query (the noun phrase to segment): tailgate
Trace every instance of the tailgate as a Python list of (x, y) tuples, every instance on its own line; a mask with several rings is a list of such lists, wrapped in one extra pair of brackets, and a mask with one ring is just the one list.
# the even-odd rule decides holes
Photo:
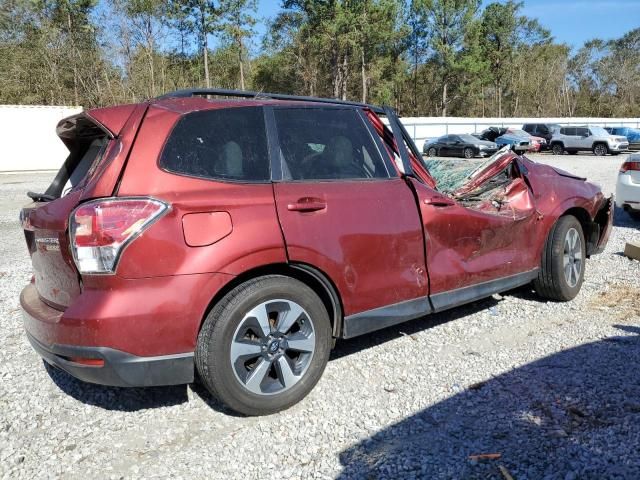
[(80, 292), (80, 285), (78, 273), (75, 267), (69, 247), (68, 238), (66, 233), (69, 214), (77, 204), (81, 192), (78, 191), (56, 200), (44, 203), (39, 201), (25, 206), (21, 214), (25, 237), (32, 262), (34, 274), (33, 279), (40, 298), (54, 308), (65, 309)]
[(84, 194), (91, 190), (87, 186), (104, 171), (103, 165), (120, 151), (113, 133), (101, 123), (87, 114), (83, 113), (63, 120), (58, 124), (57, 133), (69, 150), (69, 154), (48, 189), (43, 193), (27, 193), (34, 201), (22, 209), (20, 216), (34, 271), (33, 281), (41, 299), (54, 308), (64, 310), (80, 292), (81, 284), (79, 275), (74, 263), (69, 245), (68, 228), (69, 215), (81, 201)]

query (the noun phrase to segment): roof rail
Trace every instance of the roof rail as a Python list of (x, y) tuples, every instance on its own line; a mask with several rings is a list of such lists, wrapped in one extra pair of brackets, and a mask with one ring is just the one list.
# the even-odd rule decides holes
[(208, 88), (197, 88), (195, 89), (189, 89), (177, 90), (158, 97), (158, 99), (175, 98), (181, 98), (199, 96), (205, 97), (208, 96), (219, 96), (243, 98), (266, 99), (294, 101), (322, 103), (365, 107), (370, 109), (377, 113), (384, 114), (383, 108), (363, 103), (346, 101), (334, 99), (313, 97), (309, 96), (301, 96), (250, 91), (226, 89)]

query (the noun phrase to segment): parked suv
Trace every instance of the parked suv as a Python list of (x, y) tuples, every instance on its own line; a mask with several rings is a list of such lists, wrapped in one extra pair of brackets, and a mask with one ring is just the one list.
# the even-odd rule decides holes
[[(603, 250), (611, 229), (613, 203), (596, 186), (570, 174), (519, 157), (505, 149), (489, 159), (463, 162), (474, 173), (453, 178), (446, 169), (430, 174), (417, 149), (392, 110), (348, 102), (226, 90), (188, 90), (139, 104), (89, 110), (61, 121), (56, 131), (71, 153), (45, 193), (27, 193), (34, 200), (21, 211), (21, 219), (35, 274), (20, 296), (27, 338), (45, 361), (84, 381), (117, 386), (146, 386), (190, 383), (197, 377), (218, 398), (237, 411), (251, 415), (275, 412), (300, 401), (319, 381), (336, 338), (347, 339), (531, 283), (542, 297), (565, 301), (574, 298), (583, 283), (586, 258)], [(385, 114), (391, 130), (380, 120)]]
[(561, 128), (560, 124), (546, 123), (531, 123), (523, 125), (522, 130), (523, 130), (533, 136), (544, 138), (547, 144), (543, 145), (543, 149), (547, 149), (553, 135), (553, 134)]
[(551, 139), (551, 146), (552, 152), (556, 155), (562, 155), (565, 151), (571, 154), (575, 154), (581, 151), (592, 151), (595, 155), (602, 156), (608, 153), (615, 155), (628, 149), (629, 143), (626, 137), (611, 134), (601, 127), (570, 127), (566, 126), (561, 128)]

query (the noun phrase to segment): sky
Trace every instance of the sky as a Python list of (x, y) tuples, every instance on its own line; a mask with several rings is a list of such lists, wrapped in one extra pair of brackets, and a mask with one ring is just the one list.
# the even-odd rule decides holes
[[(565, 43), (576, 49), (589, 40), (596, 38), (607, 40), (620, 37), (625, 33), (640, 26), (640, 0), (525, 0), (522, 13), (529, 17), (537, 18), (544, 27), (550, 30), (556, 41)], [(277, 0), (258, 0), (258, 17), (273, 17), (280, 8), (281, 1)], [(264, 23), (260, 22), (255, 28), (260, 36), (264, 33)], [(487, 0), (483, 0), (483, 6), (491, 2)]]

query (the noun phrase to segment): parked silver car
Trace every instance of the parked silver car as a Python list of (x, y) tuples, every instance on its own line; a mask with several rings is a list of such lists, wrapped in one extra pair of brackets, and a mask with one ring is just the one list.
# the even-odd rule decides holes
[(573, 126), (564, 126), (554, 133), (551, 139), (551, 149), (554, 154), (559, 155), (563, 154), (565, 151), (571, 154), (575, 154), (580, 151), (591, 151), (596, 155), (602, 156), (608, 153), (615, 155), (629, 149), (629, 143), (626, 137), (611, 134), (601, 127)]

